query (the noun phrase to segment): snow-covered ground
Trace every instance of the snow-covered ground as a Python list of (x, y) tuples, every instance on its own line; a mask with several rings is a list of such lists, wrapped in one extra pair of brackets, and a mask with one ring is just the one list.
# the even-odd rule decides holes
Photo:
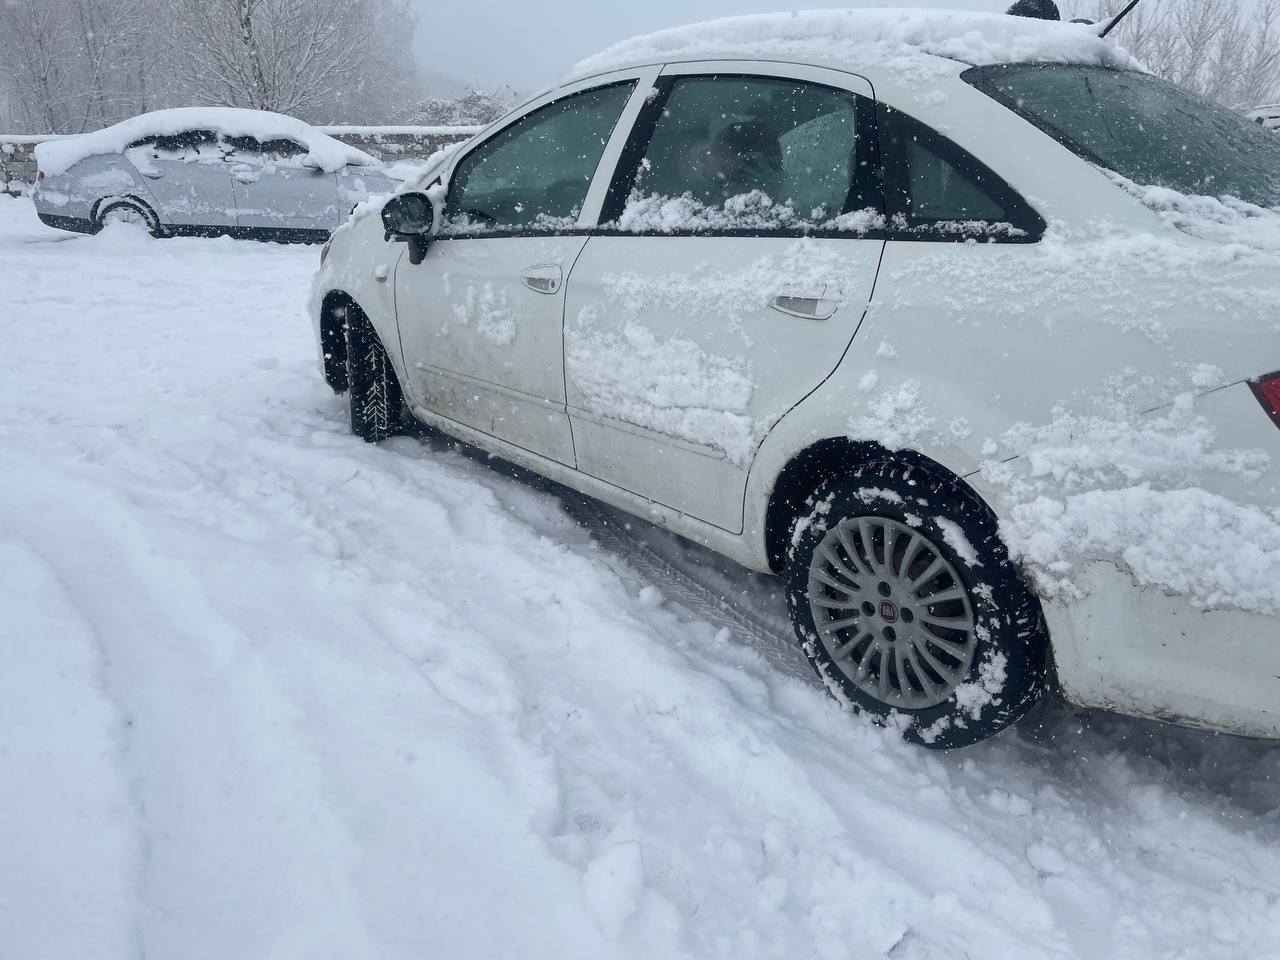
[(1280, 748), (1069, 710), (1050, 702), (998, 740), (952, 755), (926, 754), (839, 710), (812, 681), (789, 636), (776, 586), (663, 533), (422, 434), (370, 448), (348, 436), (345, 404), (321, 383), (303, 303), (318, 250), (225, 240), (152, 240), (123, 227), (85, 238), (42, 228), (26, 200), (0, 200), (0, 958), (19, 960), (82, 958), (729, 958), (1231, 960), (1280, 958)]

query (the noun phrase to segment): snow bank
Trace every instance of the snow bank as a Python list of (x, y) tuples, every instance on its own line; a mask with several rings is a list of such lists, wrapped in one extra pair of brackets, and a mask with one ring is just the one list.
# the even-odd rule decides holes
[[(776, 583), (631, 517), (583, 527), (566, 509), (576, 498), (539, 489), (428, 440), (404, 438), (371, 447), (349, 436), (346, 404), (320, 380), (304, 301), (315, 250), (194, 237), (147, 244), (146, 263), (107, 237), (69, 237), (41, 226), (28, 200), (0, 202), (0, 255), (12, 309), (0, 313), (0, 611), (0, 956), (18, 958), (557, 958), (561, 960), (872, 960), (1264, 959), (1280, 939), (1280, 750), (1273, 746), (1053, 707), (1006, 735), (958, 754), (927, 755), (837, 708), (814, 683), (790, 633)], [(688, 570), (707, 586), (698, 606), (650, 571), (665, 564)], [(758, 646), (739, 625), (746, 611), (764, 618)]]
[(165, 109), (137, 116), (106, 128), (79, 136), (39, 143), (35, 148), (39, 167), (48, 177), (64, 173), (77, 162), (93, 155), (124, 152), (130, 143), (149, 136), (174, 135), (189, 130), (211, 130), (228, 137), (248, 136), (263, 140), (286, 138), (304, 144), (308, 152), (305, 157), (327, 172), (334, 172), (348, 164), (380, 166), (382, 162), (368, 154), (335, 140), (296, 118), (264, 111), (219, 107)]
[(817, 10), (729, 17), (673, 28), (623, 41), (576, 65), (574, 76), (597, 74), (641, 62), (705, 59), (809, 60), (847, 64), (878, 64), (911, 74), (929, 76), (939, 72), (938, 57), (978, 66), (1010, 62), (1044, 62), (1094, 65), (1127, 70), (1145, 69), (1117, 45), (1099, 38), (1093, 26), (980, 13), (888, 8), (868, 10)]

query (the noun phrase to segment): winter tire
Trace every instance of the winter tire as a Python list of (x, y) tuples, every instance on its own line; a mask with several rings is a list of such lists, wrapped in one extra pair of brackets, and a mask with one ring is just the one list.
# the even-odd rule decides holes
[(346, 320), (347, 369), (352, 433), (368, 442), (375, 443), (395, 435), (403, 404), (403, 395), (387, 353), (372, 325), (363, 313), (351, 307)]
[(113, 200), (102, 204), (96, 214), (94, 233), (99, 232), (110, 223), (128, 223), (143, 227), (154, 237), (161, 237), (165, 235), (154, 212), (141, 203), (130, 200)]
[(867, 464), (818, 488), (794, 528), (786, 575), (789, 612), (805, 653), (833, 697), (884, 722), (900, 723), (908, 740), (936, 748), (960, 747), (994, 735), (1023, 714), (1045, 687), (1049, 644), (1038, 601), (1008, 557), (993, 515), (968, 488), (917, 467), (889, 460)]

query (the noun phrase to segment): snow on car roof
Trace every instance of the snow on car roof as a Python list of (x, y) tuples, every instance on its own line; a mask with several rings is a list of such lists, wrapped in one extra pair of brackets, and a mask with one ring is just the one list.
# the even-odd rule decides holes
[(853, 10), (816, 10), (729, 17), (668, 29), (623, 41), (577, 64), (574, 76), (594, 75), (634, 64), (694, 59), (794, 60), (852, 65), (879, 64), (907, 74), (937, 75), (940, 58), (976, 65), (1016, 62), (1048, 62), (1105, 66), (1116, 69), (1143, 70), (1142, 65), (1119, 46), (1100, 38), (1092, 25), (959, 11), (884, 8)]
[(368, 154), (340, 142), (298, 119), (272, 112), (226, 107), (198, 107), (165, 109), (140, 115), (94, 132), (38, 144), (35, 149), (39, 168), (49, 176), (63, 173), (76, 163), (90, 156), (123, 152), (131, 143), (148, 136), (172, 135), (191, 130), (209, 130), (230, 137), (247, 136), (261, 140), (290, 139), (302, 144), (307, 150), (307, 156), (327, 172), (333, 172), (348, 164), (381, 165), (380, 161)]

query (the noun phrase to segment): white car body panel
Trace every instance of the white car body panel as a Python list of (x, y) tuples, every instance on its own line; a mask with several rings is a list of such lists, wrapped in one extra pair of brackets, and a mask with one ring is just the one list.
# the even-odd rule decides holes
[(394, 275), (400, 345), (407, 374), (404, 384), (416, 404), (562, 463), (574, 465), (574, 444), (566, 411), (563, 348), (564, 282), (587, 238), (579, 236), (515, 237), (485, 240), (449, 239), (436, 243), (422, 264), (412, 265), (402, 256)]
[[(610, 295), (607, 278), (626, 270), (660, 278), (686, 271), (697, 277), (729, 275), (787, 239), (589, 236), (565, 282), (565, 355), (574, 356), (575, 325), (583, 314), (617, 338), (630, 321), (648, 328), (656, 339), (690, 338), (709, 356), (737, 358), (780, 378), (757, 380), (747, 415), (763, 424), (747, 462), (648, 425), (600, 415), (568, 362), (563, 400), (571, 421), (574, 459), (550, 445), (538, 450), (516, 427), (506, 434), (445, 398), (427, 405), (412, 396), (413, 412), (426, 422), (552, 479), (656, 522), (759, 571), (772, 568), (765, 531), (770, 497), (784, 466), (825, 438), (853, 438), (912, 448), (968, 482), (1003, 517), (1007, 495), (978, 474), (988, 446), (1018, 422), (1046, 423), (1058, 402), (1100, 391), (1127, 371), (1148, 371), (1157, 382), (1189, 364), (1214, 371), (1194, 404), (1227, 447), (1266, 451), (1273, 467), (1257, 482), (1226, 475), (1203, 484), (1211, 492), (1273, 511), (1280, 507), (1280, 434), (1242, 381), (1280, 366), (1275, 327), (1238, 317), (1248, 297), (1207, 298), (1169, 270), (1134, 271), (1131, 264), (1095, 255), (1099, 237), (1159, 235), (1189, 257), (1210, 260), (1223, 248), (1176, 231), (1091, 165), (962, 80), (956, 63), (952, 75), (928, 77), (928, 97), (902, 76), (883, 69), (842, 71), (842, 82), (933, 127), (984, 161), (1056, 228), (1054, 243), (962, 243), (848, 238), (827, 241), (841, 258), (840, 307), (828, 321), (801, 320), (761, 306), (742, 312), (740, 328), (719, 322), (691, 337), (689, 320), (701, 302), (696, 285), (674, 292), (664, 310), (647, 303), (643, 318), (632, 317), (620, 287)], [(1096, 561), (1083, 573), (1084, 599), (1045, 603), (1060, 687), (1072, 702), (1250, 735), (1280, 738), (1280, 619), (1236, 610), (1204, 610), (1135, 581), (1109, 563)], [(398, 346), (404, 334), (385, 285), (372, 279), (380, 264), (414, 271), (371, 215), (339, 231), (327, 263), (317, 278), (312, 309), (318, 335), (326, 296), (338, 290), (356, 300), (387, 345), (403, 384), (415, 382)], [(608, 145), (579, 223), (594, 225), (630, 119), (643, 96), (643, 82)], [(919, 383), (924, 426), (879, 421), (884, 395), (911, 382)], [(828, 65), (696, 61), (674, 70), (799, 75)], [(1223, 255), (1214, 288), (1244, 290), (1276, 282)], [(1170, 329), (1142, 329), (1141, 317), (1156, 310), (1178, 319)], [(530, 105), (622, 75), (583, 79)], [(494, 355), (489, 378), (519, 358)], [(1154, 382), (1152, 409), (1173, 400)]]

